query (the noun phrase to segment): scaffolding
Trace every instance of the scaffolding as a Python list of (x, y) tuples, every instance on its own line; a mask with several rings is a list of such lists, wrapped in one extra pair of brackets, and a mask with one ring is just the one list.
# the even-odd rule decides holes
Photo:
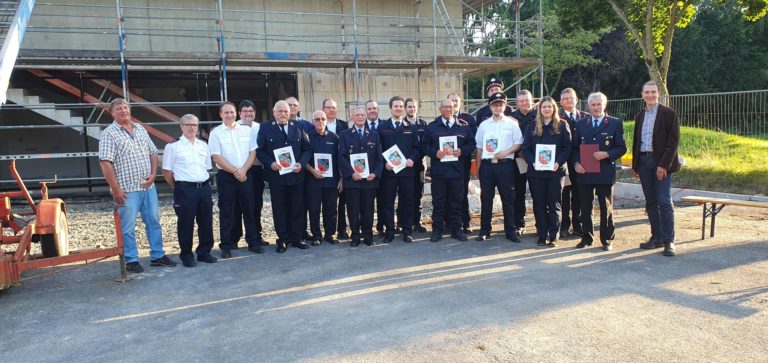
[[(507, 85), (511, 88), (543, 72), (541, 5), (539, 1), (539, 13), (526, 20), (519, 19), (521, 0), (473, 1), (414, 0), (413, 9), (403, 8), (394, 16), (377, 11), (388, 6), (371, 1), (339, 0), (332, 2), (333, 9), (320, 8), (312, 1), (306, 1), (306, 11), (291, 9), (301, 2), (275, 2), (267, 9), (266, 1), (261, 9), (253, 7), (252, 2), (240, 2), (241, 7), (226, 6), (222, 0), (210, 0), (210, 7), (162, 6), (156, 3), (125, 0), (104, 0), (100, 2), (38, 2), (27, 30), (27, 37), (17, 59), (16, 69), (35, 74), (48, 83), (56, 82), (56, 78), (39, 73), (44, 69), (76, 71), (83, 75), (95, 71), (120, 71), (120, 85), (103, 82), (100, 94), (83, 94), (83, 90), (58, 84), (81, 102), (68, 104), (45, 104), (28, 101), (35, 96), (17, 95), (17, 103), (2, 108), (37, 109), (48, 107), (58, 112), (88, 109), (89, 116), (65, 125), (48, 125), (44, 127), (81, 128), (86, 151), (38, 154), (0, 155), (1, 160), (17, 157), (29, 159), (44, 158), (94, 158), (94, 152), (88, 150), (88, 136), (93, 137), (106, 124), (88, 123), (94, 114), (103, 114), (105, 104), (113, 97), (125, 97), (136, 107), (145, 110), (147, 125), (161, 129), (163, 124), (173, 120), (173, 112), (163, 114), (162, 109), (189, 106), (182, 102), (150, 102), (131, 93), (131, 71), (175, 70), (216, 73), (219, 82), (219, 100), (228, 100), (228, 71), (292, 70), (309, 68), (342, 70), (344, 77), (344, 94), (354, 95), (347, 104), (364, 102), (361, 73), (367, 70), (414, 70), (417, 80), (431, 72), (434, 90), (432, 99), (422, 99), (421, 82), (417, 82), (416, 96), (424, 102), (438, 103), (439, 72), (455, 72), (464, 82), (473, 77), (479, 79), (513, 69), (520, 76)], [(488, 5), (499, 3), (508, 6), (518, 17), (513, 21), (488, 13)], [(87, 177), (63, 178), (59, 180), (96, 180), (89, 172)], [(22, 129), (30, 125), (5, 125), (3, 129)], [(468, 99), (485, 99), (485, 94), (467, 94)], [(509, 47), (516, 50), (515, 56), (501, 56)], [(161, 140), (167, 140), (160, 131), (152, 135)], [(349, 91), (346, 80), (348, 74), (353, 81)], [(193, 104), (211, 106), (214, 102), (197, 102)], [(533, 93), (543, 94), (543, 86)], [(492, 51), (487, 45), (497, 45)]]

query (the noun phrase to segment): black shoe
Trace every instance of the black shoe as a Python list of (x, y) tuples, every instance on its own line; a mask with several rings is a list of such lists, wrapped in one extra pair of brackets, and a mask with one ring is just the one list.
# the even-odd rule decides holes
[(466, 234), (462, 231), (458, 231), (456, 232), (451, 234), (451, 238), (452, 238), (459, 241), (467, 241), (468, 239)]
[(128, 262), (125, 267), (127, 272), (136, 273), (143, 273), (145, 269), (141, 266), (139, 262)]
[(557, 244), (555, 240), (550, 241), (547, 245), (547, 246), (552, 248), (557, 247)]
[(182, 265), (185, 267), (196, 267), (197, 265), (197, 263), (193, 260), (195, 259), (182, 259)]
[(224, 259), (228, 259), (232, 257), (232, 254), (230, 250), (222, 250), (221, 253), (221, 258)]
[(291, 245), (294, 247), (301, 249), (308, 249), (309, 247), (309, 245), (303, 241), (298, 241), (300, 242), (295, 242)]
[(264, 239), (259, 239), (258, 244), (260, 246), (266, 247), (270, 245), (269, 242), (262, 240)]
[(265, 252), (264, 251), (262, 247), (260, 245), (256, 244), (248, 247), (248, 250), (254, 253), (260, 254)]
[(432, 236), (431, 234), (430, 241), (433, 242), (437, 242), (441, 240), (442, 238), (442, 233), (433, 231)]
[(238, 244), (236, 243), (234, 244), (233, 244), (231, 249), (234, 250), (238, 250), (240, 248)]
[(158, 259), (152, 260), (151, 261), (151, 266), (164, 267), (174, 267), (178, 264), (167, 256), (164, 256)]
[(603, 244), (602, 249), (605, 251), (612, 251), (613, 247), (611, 243), (606, 243), (608, 244)]
[(377, 244), (372, 240), (374, 239), (365, 239), (364, 242), (367, 246), (373, 246)]
[(427, 230), (423, 225), (419, 224), (418, 225), (414, 225), (413, 230), (414, 232), (423, 233), (427, 232)]
[(671, 257), (676, 256), (675, 245), (674, 247), (674, 242), (666, 242), (664, 248), (663, 255)]
[(338, 244), (339, 242), (338, 240), (332, 237), (328, 236), (324, 238), (325, 241), (330, 244)]
[(315, 238), (311, 243), (312, 246), (320, 246), (321, 244), (321, 239), (319, 238)]
[(587, 242), (583, 240), (582, 240), (574, 247), (580, 249), (593, 245), (592, 244), (592, 242)]
[(480, 234), (474, 239), (477, 241), (484, 241), (491, 238), (490, 233), (484, 232), (480, 232)]
[(537, 246), (546, 246), (547, 244), (547, 243), (546, 239), (542, 238), (539, 238), (537, 241)]
[(337, 238), (340, 239), (348, 239), (351, 237), (345, 232), (347, 231), (339, 231), (337, 234)]
[(406, 243), (412, 243), (413, 241), (413, 239), (411, 235), (410, 234), (406, 234), (404, 235), (403, 236), (403, 241)]
[(390, 243), (394, 240), (394, 236), (387, 236), (383, 238), (382, 243), (386, 244)]
[(639, 248), (644, 249), (653, 249), (658, 248), (665, 247), (665, 243), (659, 240), (648, 240), (647, 242), (641, 243), (640, 242)]
[(463, 233), (468, 235), (471, 234), (472, 231), (471, 230), (469, 227), (464, 227), (462, 231)]
[(277, 249), (275, 250), (279, 253), (283, 253), (286, 252), (287, 248), (287, 244), (282, 242), (278, 242), (277, 245)]
[(574, 228), (573, 233), (575, 235), (581, 237), (583, 236), (583, 231), (580, 229), (578, 229)]
[(350, 242), (351, 247), (358, 247), (360, 244), (362, 242), (358, 239), (352, 239), (351, 244)]
[(560, 238), (565, 238), (569, 236), (570, 235), (569, 230), (565, 229), (564, 229), (560, 231)]
[(506, 238), (508, 240), (515, 243), (520, 243), (522, 242), (519, 236), (520, 236), (519, 234), (515, 233), (515, 235), (511, 236), (507, 235)]
[(217, 259), (213, 256), (209, 254), (204, 254), (206, 255), (198, 255), (197, 260), (197, 261), (201, 262), (210, 263), (216, 263), (217, 261)]

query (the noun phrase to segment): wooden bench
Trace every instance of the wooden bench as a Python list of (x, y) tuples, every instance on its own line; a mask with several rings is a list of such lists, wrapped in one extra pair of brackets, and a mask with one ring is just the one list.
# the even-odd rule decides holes
[(715, 237), (715, 229), (716, 215), (727, 205), (763, 208), (768, 208), (768, 202), (750, 201), (731, 199), (697, 196), (683, 196), (680, 201), (694, 203), (703, 205), (702, 230), (702, 235), (701, 240), (705, 239), (706, 221), (707, 217), (711, 217), (711, 226), (710, 237)]

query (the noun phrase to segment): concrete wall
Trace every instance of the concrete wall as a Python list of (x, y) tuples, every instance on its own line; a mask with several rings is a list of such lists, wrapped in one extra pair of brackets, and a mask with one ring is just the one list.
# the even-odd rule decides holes
[[(254, 52), (279, 52), (333, 54), (354, 54), (352, 1), (309, 0), (301, 1), (267, 0), (259, 1), (229, 0), (224, 2), (225, 49), (229, 51)], [(125, 45), (129, 51), (162, 51), (217, 52), (217, 39), (215, 2), (210, 0), (124, 0), (122, 9), (126, 36)], [(30, 22), (30, 30), (24, 41), (23, 48), (76, 50), (76, 49), (118, 50), (115, 1), (93, 0), (86, 5), (74, 0), (56, 0), (56, 5), (37, 4)], [(391, 0), (387, 1), (357, 1), (357, 28), (360, 55), (432, 55), (432, 1)], [(438, 54), (455, 54), (446, 34), (442, 18), (437, 14)], [(446, 5), (457, 27), (461, 18), (461, 3), (447, 0)]]

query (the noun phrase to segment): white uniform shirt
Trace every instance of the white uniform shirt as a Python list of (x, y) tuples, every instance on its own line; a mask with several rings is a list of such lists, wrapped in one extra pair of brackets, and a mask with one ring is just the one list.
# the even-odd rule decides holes
[(212, 165), (208, 145), (200, 139), (196, 139), (194, 143), (190, 142), (186, 137), (182, 136), (179, 140), (166, 146), (163, 157), (162, 165), (162, 169), (172, 171), (173, 175), (175, 181), (196, 182), (203, 182), (209, 179), (208, 170), (212, 169)]
[(332, 123), (330, 122), (327, 123), (326, 126), (327, 129), (335, 134), (337, 134), (336, 129), (337, 131), (337, 127), (338, 123), (335, 118)]
[[(229, 128), (222, 124), (212, 130), (209, 136), (209, 147), (211, 155), (219, 155), (236, 168), (243, 167), (249, 153), (257, 148), (257, 139), (252, 137), (252, 129), (246, 126), (235, 124), (235, 127)], [(216, 167), (222, 168), (218, 163)]]
[[(475, 138), (478, 149), (482, 149), (485, 136), (497, 136), (499, 140), (498, 150), (505, 150), (515, 145), (519, 145), (523, 144), (523, 135), (517, 122), (513, 119), (506, 116), (502, 116), (501, 120), (496, 121), (491, 117), (481, 123), (477, 130)], [(512, 153), (505, 158), (512, 159), (516, 156)]]

